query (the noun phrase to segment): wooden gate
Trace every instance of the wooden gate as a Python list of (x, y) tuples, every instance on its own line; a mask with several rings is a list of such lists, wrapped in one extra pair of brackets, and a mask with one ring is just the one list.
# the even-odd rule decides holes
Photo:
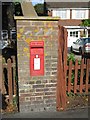
[[(67, 94), (65, 93), (70, 93), (71, 91), (75, 94), (78, 93), (83, 94), (81, 93), (85, 93), (85, 94), (89, 92), (90, 88), (90, 59), (86, 59), (86, 63), (84, 59), (84, 57), (79, 64), (78, 60), (75, 60), (74, 64), (72, 60), (71, 59), (68, 63), (67, 58), (67, 29), (62, 26), (59, 25), (58, 38), (58, 58), (57, 75), (57, 96), (56, 107), (58, 111), (61, 110), (65, 109), (67, 104), (66, 105), (67, 98)], [(73, 74), (73, 79), (72, 77)]]

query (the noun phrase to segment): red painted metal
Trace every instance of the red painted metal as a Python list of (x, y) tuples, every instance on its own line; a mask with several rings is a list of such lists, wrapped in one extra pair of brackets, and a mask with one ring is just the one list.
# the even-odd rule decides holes
[(31, 41), (30, 44), (30, 75), (33, 76), (43, 76), (44, 74), (44, 41)]

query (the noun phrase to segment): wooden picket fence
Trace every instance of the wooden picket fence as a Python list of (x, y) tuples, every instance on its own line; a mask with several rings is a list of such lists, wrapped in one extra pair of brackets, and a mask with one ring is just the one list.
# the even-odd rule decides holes
[(13, 104), (13, 99), (16, 95), (17, 87), (15, 77), (16, 71), (15, 56), (12, 56), (10, 60), (10, 57), (5, 64), (4, 62), (2, 65), (2, 90), (1, 91), (2, 95), (4, 95), (5, 96), (7, 100), (5, 100), (9, 102), (6, 104)]
[(83, 93), (88, 94), (90, 90), (90, 59), (86, 59), (85, 61), (84, 57), (81, 61), (81, 64), (78, 64), (78, 60), (77, 59), (73, 65), (72, 60), (69, 61), (69, 66), (67, 63), (67, 29), (62, 26), (61, 27), (59, 23), (58, 28), (59, 28), (58, 33), (58, 56), (57, 73), (57, 92), (56, 107), (57, 111), (58, 111), (62, 110), (66, 108), (66, 100), (67, 96), (66, 92), (67, 93), (73, 92), (75, 94), (79, 94), (77, 93), (81, 94)]
[(68, 93), (72, 92), (76, 94), (77, 93), (82, 94), (83, 93), (88, 94), (88, 93), (90, 89), (90, 72), (89, 74), (90, 68), (90, 59), (87, 59), (85, 64), (84, 62), (84, 59), (81, 60), (81, 64), (79, 66), (78, 61), (76, 58), (75, 65), (73, 65), (72, 60), (69, 61), (69, 65), (67, 67), (67, 73), (66, 86), (66, 90)]

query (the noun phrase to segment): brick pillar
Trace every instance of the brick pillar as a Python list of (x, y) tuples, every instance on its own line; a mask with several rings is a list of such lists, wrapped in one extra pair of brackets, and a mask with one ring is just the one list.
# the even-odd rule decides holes
[[(57, 47), (58, 35), (58, 18), (43, 18), (35, 18), (33, 19), (21, 17), (16, 17), (17, 29), (17, 44), (18, 62), (18, 73), (19, 81), (18, 79), (19, 87), (19, 98), (20, 110), (21, 112), (34, 111), (55, 110), (56, 110), (56, 93), (57, 75), (57, 53), (58, 45)], [(31, 77), (30, 74), (30, 41), (44, 41), (44, 76), (35, 76)]]

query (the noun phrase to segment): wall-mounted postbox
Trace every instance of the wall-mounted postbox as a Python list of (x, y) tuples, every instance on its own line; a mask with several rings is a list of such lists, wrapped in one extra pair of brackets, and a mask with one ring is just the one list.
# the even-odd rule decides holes
[(44, 41), (31, 41), (30, 44), (30, 75), (33, 76), (40, 76), (44, 75)]

